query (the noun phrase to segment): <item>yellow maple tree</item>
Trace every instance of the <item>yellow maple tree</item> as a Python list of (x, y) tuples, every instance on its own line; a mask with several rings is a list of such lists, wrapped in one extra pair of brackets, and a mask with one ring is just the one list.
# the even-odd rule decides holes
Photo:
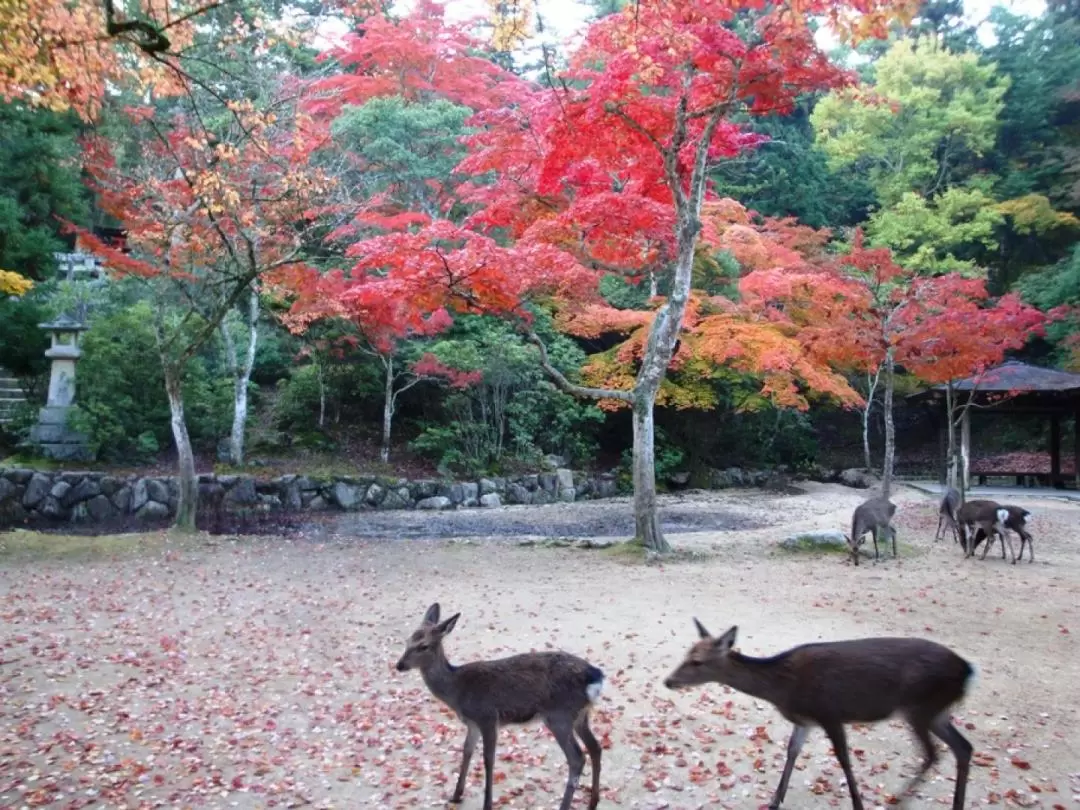
[(27, 293), (34, 285), (33, 281), (15, 272), (0, 269), (0, 295), (18, 297)]

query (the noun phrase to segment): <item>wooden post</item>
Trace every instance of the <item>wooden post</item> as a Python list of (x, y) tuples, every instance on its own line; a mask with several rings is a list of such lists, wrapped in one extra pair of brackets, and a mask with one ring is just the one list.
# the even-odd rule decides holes
[(1052, 488), (1056, 488), (1062, 485), (1061, 472), (1061, 417), (1059, 413), (1055, 412), (1051, 414), (1050, 433), (1050, 479)]
[(970, 492), (970, 408), (965, 407), (961, 420), (961, 479), (963, 483), (962, 489), (964, 493)]

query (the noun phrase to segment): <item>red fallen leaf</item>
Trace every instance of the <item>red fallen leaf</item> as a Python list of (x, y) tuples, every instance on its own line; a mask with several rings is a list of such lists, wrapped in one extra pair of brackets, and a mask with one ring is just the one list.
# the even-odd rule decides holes
[(963, 727), (967, 730), (973, 730), (976, 728), (975, 724), (970, 722), (966, 722)]
[(656, 792), (660, 787), (650, 778), (648, 778), (644, 781), (643, 786), (644, 788), (652, 792)]
[(1038, 785), (1033, 783), (1029, 783), (1028, 788), (1034, 793), (1042, 793), (1042, 788)]
[(1002, 798), (1000, 794), (996, 792), (990, 792), (987, 796), (986, 800), (988, 804), (999, 804)]
[(1030, 764), (1028, 761), (1015, 757), (1013, 757), (1010, 761), (1012, 765), (1020, 769), (1025, 770), (1030, 769)]

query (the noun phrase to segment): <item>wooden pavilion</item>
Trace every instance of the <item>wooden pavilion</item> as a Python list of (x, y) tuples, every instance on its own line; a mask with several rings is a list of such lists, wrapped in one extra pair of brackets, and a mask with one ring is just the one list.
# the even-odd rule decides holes
[[(953, 383), (954, 407), (962, 408), (970, 399), (971, 407), (963, 408), (960, 426), (960, 448), (964, 489), (971, 489), (970, 421), (973, 413), (1033, 415), (1048, 419), (1050, 424), (1049, 469), (1038, 471), (1015, 469), (976, 470), (980, 485), (989, 477), (1015, 477), (1017, 486), (1037, 485), (1061, 488), (1070, 485), (1080, 488), (1080, 375), (1036, 366), (1017, 361), (1009, 361), (981, 374)], [(939, 482), (944, 484), (947, 476), (947, 385), (939, 385), (908, 397), (913, 404), (922, 403), (934, 408), (939, 426)], [(1062, 421), (1071, 417), (1074, 421), (1073, 458), (1067, 469), (1062, 466)]]

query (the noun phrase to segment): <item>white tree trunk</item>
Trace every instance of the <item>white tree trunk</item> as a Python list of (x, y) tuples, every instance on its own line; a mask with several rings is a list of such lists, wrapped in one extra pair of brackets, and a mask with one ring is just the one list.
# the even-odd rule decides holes
[(171, 363), (165, 362), (164, 367), (165, 383), (170, 409), (172, 431), (178, 454), (179, 490), (179, 499), (174, 524), (176, 529), (187, 532), (194, 532), (198, 503), (198, 491), (193, 450), (186, 424), (181, 385), (181, 371)]
[(384, 401), (380, 458), (383, 463), (389, 463), (392, 423), (395, 407), (394, 381), (395, 377), (393, 359), (384, 357), (383, 362), (385, 372), (384, 389)]
[(655, 451), (654, 446), (655, 434), (653, 397), (642, 396), (635, 401), (633, 407), (633, 475), (634, 497), (635, 539), (649, 550), (660, 552), (670, 552), (670, 547), (659, 526), (655, 474)]
[(255, 360), (258, 336), (257, 325), (259, 310), (258, 294), (253, 288), (249, 295), (249, 306), (247, 322), (248, 342), (244, 359), (241, 363), (236, 354), (236, 347), (227, 320), (222, 323), (221, 331), (233, 380), (234, 394), (234, 412), (229, 441), (229, 459), (231, 464), (242, 465), (244, 460), (244, 449), (245, 433), (248, 411), (248, 389)]
[(885, 381), (884, 404), (883, 408), (885, 427), (885, 448), (882, 479), (882, 496), (888, 498), (891, 492), (895, 458), (895, 430), (893, 418), (894, 374), (894, 359), (891, 347), (886, 353), (885, 364)]
[(873, 471), (871, 447), (869, 435), (873, 403), (882, 370), (880, 366), (873, 375), (867, 373), (867, 387), (868, 392), (865, 405), (862, 412), (862, 434), (865, 469), (869, 472)]

